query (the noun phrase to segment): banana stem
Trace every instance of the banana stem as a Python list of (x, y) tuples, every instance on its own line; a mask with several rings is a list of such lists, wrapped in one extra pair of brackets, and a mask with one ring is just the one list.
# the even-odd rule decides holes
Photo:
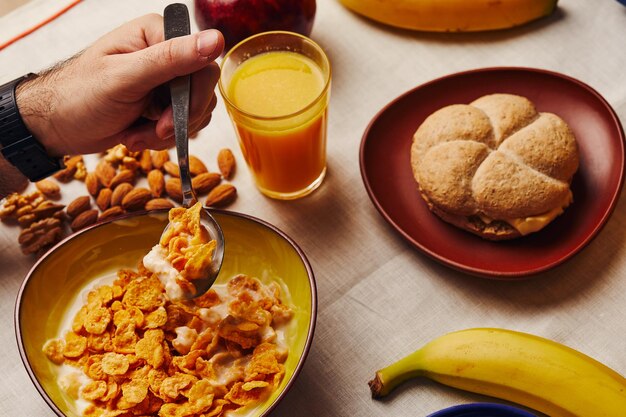
[(388, 366), (377, 371), (373, 380), (368, 382), (371, 392), (373, 398), (379, 398), (387, 395), (397, 386), (409, 379), (424, 375), (421, 357), (421, 350), (417, 350), (411, 354)]

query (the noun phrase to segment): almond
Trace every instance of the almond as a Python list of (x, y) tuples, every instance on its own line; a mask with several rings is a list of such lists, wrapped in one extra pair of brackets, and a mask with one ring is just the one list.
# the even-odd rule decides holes
[(221, 182), (221, 178), (220, 174), (216, 173), (207, 173), (202, 173), (192, 178), (192, 186), (194, 190), (197, 194), (206, 194), (214, 188)]
[(104, 211), (110, 207), (112, 194), (112, 190), (109, 188), (105, 188), (101, 189), (96, 200), (96, 204), (101, 211)]
[(208, 172), (208, 170), (205, 164), (198, 158), (190, 154), (189, 159), (189, 170), (192, 176), (196, 176), (197, 175)]
[(50, 198), (57, 198), (60, 194), (60, 189), (59, 185), (55, 182), (46, 178), (35, 183), (36, 188), (43, 194)]
[(134, 171), (127, 169), (120, 171), (115, 175), (111, 181), (109, 187), (114, 190), (119, 184), (124, 183), (130, 183), (132, 184), (135, 179)]
[(135, 188), (127, 193), (122, 200), (122, 208), (128, 211), (140, 210), (144, 208), (145, 204), (152, 198), (152, 196), (149, 190), (145, 188)]
[(102, 212), (98, 218), (98, 222), (109, 220), (113, 218), (117, 217), (125, 213), (125, 212), (122, 207), (118, 205), (119, 206), (114, 206)]
[(100, 161), (96, 167), (95, 173), (101, 185), (105, 187), (109, 187), (113, 178), (115, 177), (116, 173), (116, 169), (108, 162), (104, 160), (100, 160)]
[(217, 159), (218, 167), (222, 175), (225, 179), (229, 179), (233, 175), (236, 165), (235, 159), (233, 154), (231, 150), (226, 148), (220, 150)]
[(85, 178), (85, 183), (87, 190), (89, 194), (95, 197), (97, 196), (100, 188), (100, 184), (97, 175), (93, 172), (89, 172)]
[(224, 206), (229, 204), (235, 200), (237, 194), (236, 189), (232, 184), (225, 183), (217, 186), (210, 191), (205, 203), (206, 206), (213, 207), (219, 207)]
[(117, 206), (121, 205), (124, 196), (134, 188), (130, 183), (121, 183), (114, 189), (111, 197), (110, 206)]
[(94, 209), (90, 209), (82, 212), (72, 221), (70, 226), (73, 231), (77, 231), (95, 223), (98, 218), (98, 211)]
[(156, 198), (151, 200), (150, 200), (146, 203), (145, 208), (147, 211), (163, 209), (170, 209), (174, 207), (174, 205), (169, 199), (163, 198)]
[(153, 169), (148, 173), (147, 178), (149, 187), (151, 191), (153, 197), (157, 198), (162, 196), (165, 186), (165, 181), (163, 173), (157, 169)]
[(151, 155), (152, 163), (153, 168), (160, 169), (162, 168), (165, 163), (166, 162), (170, 160), (169, 154), (167, 150), (162, 150), (158, 151), (152, 151)]
[(175, 201), (181, 203), (183, 198), (182, 191), (182, 187), (180, 178), (169, 178), (165, 184), (165, 188), (167, 195)]
[(82, 196), (75, 199), (67, 206), (66, 211), (70, 218), (74, 218), (91, 207), (90, 196)]
[(163, 166), (164, 171), (173, 177), (180, 177), (180, 170), (177, 164), (171, 161), (166, 161)]
[(32, 214), (34, 214), (37, 220), (51, 217), (57, 212), (62, 210), (65, 206), (61, 204), (56, 204), (50, 201), (45, 201), (40, 204), (35, 208), (33, 209)]
[(142, 172), (147, 175), (153, 168), (152, 164), (151, 151), (147, 149), (142, 151), (141, 152), (138, 158), (138, 161)]
[(130, 171), (133, 173), (133, 177), (140, 168), (140, 165), (136, 158), (135, 158), (131, 156), (127, 156), (122, 159), (122, 164), (121, 162), (120, 169), (123, 171)]

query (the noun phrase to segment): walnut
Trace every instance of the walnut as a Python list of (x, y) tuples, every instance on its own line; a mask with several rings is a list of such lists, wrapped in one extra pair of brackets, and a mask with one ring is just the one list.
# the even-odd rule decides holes
[(34, 254), (46, 249), (58, 242), (63, 238), (63, 231), (60, 220), (56, 218), (47, 218), (33, 223), (19, 234), (18, 241), (24, 254)]

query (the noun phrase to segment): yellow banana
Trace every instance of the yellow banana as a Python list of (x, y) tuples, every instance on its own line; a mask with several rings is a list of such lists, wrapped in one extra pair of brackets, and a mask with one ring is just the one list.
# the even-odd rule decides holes
[(414, 377), (425, 377), (449, 386), (506, 400), (526, 406), (554, 417), (626, 417), (626, 378), (597, 361), (575, 350), (553, 341), (533, 335), (509, 330), (492, 328), (477, 328), (453, 332), (434, 339), (415, 352), (376, 373), (376, 378), (369, 382), (373, 397), (385, 396), (401, 382)]
[(355, 12), (374, 20), (390, 25), (402, 28), (422, 31), (449, 32), (483, 31), (508, 28), (520, 25), (550, 14), (556, 9), (557, 0), (339, 0), (347, 7)]

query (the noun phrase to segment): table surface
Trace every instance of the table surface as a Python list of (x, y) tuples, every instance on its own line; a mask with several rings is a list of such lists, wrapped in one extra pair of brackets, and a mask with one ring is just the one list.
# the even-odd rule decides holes
[[(385, 401), (372, 401), (367, 384), (375, 370), (411, 352), (433, 338), (447, 332), (470, 327), (502, 327), (533, 333), (567, 344), (599, 360), (621, 373), (626, 373), (623, 337), (626, 332), (626, 244), (626, 200), (622, 197), (605, 228), (589, 246), (565, 264), (531, 279), (516, 282), (481, 279), (454, 271), (417, 252), (384, 221), (368, 198), (359, 170), (359, 150), (362, 134), (369, 121), (384, 105), (407, 90), (435, 78), (458, 71), (491, 66), (537, 67), (560, 72), (588, 83), (607, 99), (622, 120), (626, 120), (626, 54), (624, 47), (626, 8), (613, 0), (562, 0), (556, 13), (548, 18), (513, 30), (475, 34), (426, 34), (392, 29), (363, 19), (343, 8), (336, 0), (319, 0), (312, 37), (326, 50), (334, 68), (328, 139), (328, 175), (320, 190), (299, 201), (281, 202), (263, 197), (253, 186), (222, 103), (218, 105), (211, 123), (191, 144), (191, 151), (210, 161), (223, 146), (234, 149), (240, 168), (233, 181), (240, 195), (230, 209), (253, 215), (277, 225), (299, 244), (310, 260), (317, 280), (319, 303), (316, 333), (308, 359), (293, 388), (276, 409), (274, 416), (423, 416), (450, 405), (491, 399), (421, 380), (405, 384)], [(158, 0), (85, 0), (56, 20), (0, 52), (0, 83), (47, 67), (80, 51), (106, 32), (135, 17), (151, 12), (161, 13), (167, 2)], [(17, 351), (13, 319), (15, 301), (21, 282), (36, 259), (21, 255), (16, 241), (18, 228), (0, 225), (0, 416), (53, 416), (27, 376)], [(64, 1), (34, 0), (0, 19), (0, 38), (25, 29), (26, 24), (37, 20)], [(85, 191), (76, 183), (63, 189), (64, 203)]]

